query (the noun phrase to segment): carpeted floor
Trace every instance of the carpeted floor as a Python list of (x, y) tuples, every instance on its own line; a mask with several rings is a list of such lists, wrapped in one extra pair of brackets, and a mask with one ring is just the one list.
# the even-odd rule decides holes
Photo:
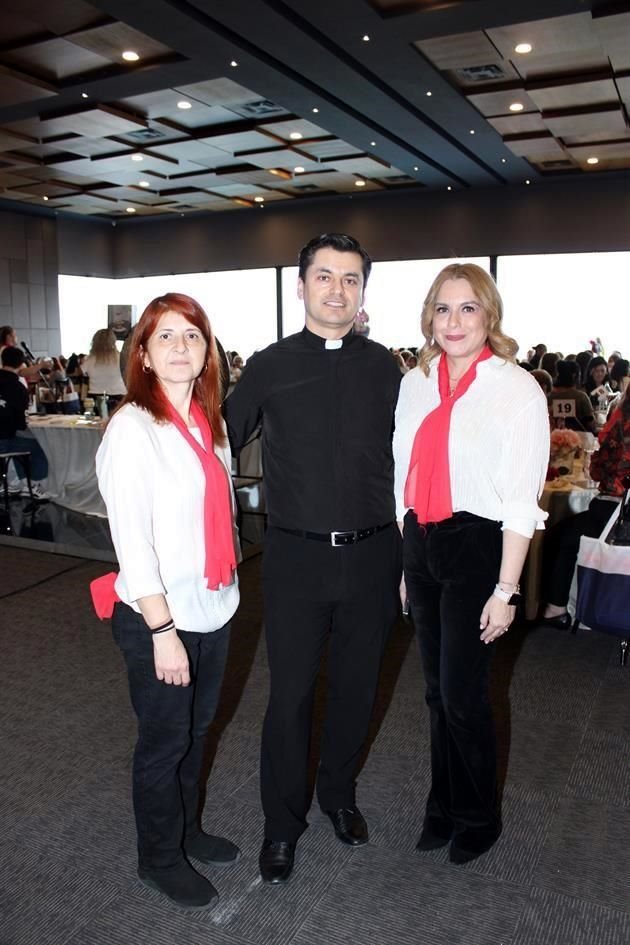
[(257, 557), (244, 563), (241, 573), (243, 603), (235, 622), (223, 700), (212, 734), (212, 763), (205, 817), (206, 827), (234, 838), (245, 854), (233, 870), (205, 870), (222, 895), (214, 910), (186, 912), (168, 904), (136, 881), (129, 776), (134, 727), (121, 660), (107, 626), (91, 614), (87, 582), (111, 566), (40, 552), (0, 546), (1, 667), (0, 725), (0, 945), (445, 945), (627, 945), (630, 940), (630, 775), (628, 761), (630, 667), (620, 668), (616, 641), (587, 631), (574, 637), (549, 629), (514, 629), (499, 645), (495, 661), (494, 688), (504, 784), (504, 833), (492, 852), (465, 867), (450, 866), (445, 852), (415, 853), (427, 783), (427, 720), (418, 655), (408, 625), (398, 625), (388, 648), (373, 729), (373, 742), (358, 784), (358, 801), (370, 824), (371, 844), (354, 852), (340, 844), (316, 806), (311, 813), (311, 827), (300, 842), (294, 874), (287, 887), (263, 887), (258, 876), (257, 858), (261, 837), (257, 766), (260, 729), (267, 689)]

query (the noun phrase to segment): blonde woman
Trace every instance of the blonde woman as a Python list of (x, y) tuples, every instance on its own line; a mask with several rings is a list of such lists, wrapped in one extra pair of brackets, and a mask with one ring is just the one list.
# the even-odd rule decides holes
[(89, 355), (82, 364), (82, 371), (89, 376), (89, 395), (106, 393), (111, 397), (119, 398), (125, 395), (126, 388), (121, 376), (120, 365), (120, 355), (115, 345), (116, 339), (114, 332), (110, 329), (100, 329), (93, 336)]
[(450, 862), (461, 864), (478, 857), (493, 845), (502, 831), (497, 796), (495, 735), (488, 691), (489, 668), (493, 644), (505, 634), (515, 618), (521, 572), (532, 535), (547, 516), (537, 505), (543, 488), (549, 452), (549, 426), (546, 400), (537, 382), (515, 363), (516, 343), (501, 331), (502, 303), (493, 279), (476, 264), (453, 264), (440, 271), (425, 300), (421, 322), (425, 343), (419, 354), (418, 366), (403, 377), (396, 415), (394, 445), (397, 516), (403, 532), (404, 584), (422, 655), (431, 724), (431, 785), (423, 828), (417, 847), (421, 851), (449, 845)]

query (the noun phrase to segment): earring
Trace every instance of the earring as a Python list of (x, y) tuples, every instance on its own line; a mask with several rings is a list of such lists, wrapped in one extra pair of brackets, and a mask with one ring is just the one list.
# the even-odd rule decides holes
[(145, 364), (143, 364), (142, 369), (144, 374), (150, 374), (152, 371), (152, 369)]

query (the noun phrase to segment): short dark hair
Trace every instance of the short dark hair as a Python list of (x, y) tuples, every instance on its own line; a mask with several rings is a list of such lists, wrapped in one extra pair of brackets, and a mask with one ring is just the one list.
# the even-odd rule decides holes
[(5, 347), (1, 353), (2, 366), (17, 369), (24, 363), (26, 359), (23, 351), (17, 347)]
[(331, 233), (329, 234), (322, 234), (310, 240), (300, 251), (298, 260), (299, 272), (299, 278), (304, 281), (307, 271), (313, 260), (314, 255), (319, 249), (330, 248), (338, 252), (357, 253), (362, 259), (363, 287), (367, 286), (372, 264), (370, 257), (357, 240), (347, 234)]
[(580, 378), (581, 374), (579, 365), (575, 361), (561, 360), (557, 362), (556, 371), (555, 386), (560, 387), (569, 387), (574, 385)]

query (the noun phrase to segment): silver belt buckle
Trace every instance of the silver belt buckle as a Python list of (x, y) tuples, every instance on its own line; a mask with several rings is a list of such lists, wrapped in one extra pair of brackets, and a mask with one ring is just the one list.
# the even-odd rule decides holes
[(338, 542), (336, 540), (338, 536), (353, 536), (353, 541), (356, 542), (357, 538), (357, 531), (341, 531), (337, 532), (331, 532), (331, 545), (334, 547), (338, 547), (343, 546), (347, 543), (350, 543), (342, 540)]

